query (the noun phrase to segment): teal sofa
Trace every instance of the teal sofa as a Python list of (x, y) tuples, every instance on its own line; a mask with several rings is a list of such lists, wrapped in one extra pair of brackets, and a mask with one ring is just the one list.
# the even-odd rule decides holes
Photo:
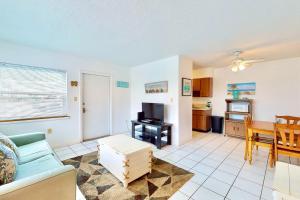
[(31, 133), (27, 134), (23, 134), (8, 137), (17, 145), (19, 154), (17, 169), (16, 178), (13, 182), (0, 186), (0, 199), (3, 200), (20, 200), (18, 199), (27, 200), (76, 200), (76, 172), (73, 166), (64, 166), (57, 157), (47, 141), (44, 133)]

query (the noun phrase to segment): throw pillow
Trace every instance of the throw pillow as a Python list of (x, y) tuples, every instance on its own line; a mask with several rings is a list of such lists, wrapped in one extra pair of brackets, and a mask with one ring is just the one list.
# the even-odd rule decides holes
[(0, 185), (6, 184), (11, 182), (15, 180), (16, 172), (16, 166), (17, 160), (16, 156), (12, 150), (8, 147), (2, 144), (0, 144)]
[(19, 153), (18, 152), (17, 147), (14, 142), (10, 141), (12, 140), (10, 139), (5, 135), (1, 133), (0, 134), (0, 145), (1, 143), (8, 147), (19, 157)]

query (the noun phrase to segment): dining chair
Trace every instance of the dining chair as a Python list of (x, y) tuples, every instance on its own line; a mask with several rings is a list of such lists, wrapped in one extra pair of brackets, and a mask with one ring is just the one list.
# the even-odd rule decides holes
[[(244, 118), (245, 128), (245, 142), (246, 140), (245, 151), (244, 160), (247, 160), (248, 154), (248, 143), (249, 139), (248, 134), (248, 127), (250, 127), (252, 123), (252, 119), (250, 115), (249, 115)], [(258, 145), (256, 145), (256, 150), (258, 150)], [(253, 133), (257, 136), (259, 134), (255, 133)]]
[(275, 161), (279, 160), (278, 159), (278, 154), (282, 154), (288, 156), (299, 158), (300, 158), (300, 125), (290, 124), (283, 124), (275, 123), (274, 126), (274, 133), (275, 153)]
[(248, 129), (251, 125), (252, 121), (250, 116), (246, 116), (244, 119), (245, 129), (245, 147), (244, 160), (247, 160), (248, 158), (248, 153), (249, 149), (248, 144), (249, 140), (248, 135)]
[(298, 125), (296, 124), (300, 125), (300, 117), (291, 116), (285, 115), (277, 115), (275, 116), (276, 122), (277, 123), (281, 122), (279, 123), (282, 124), (282, 122), (280, 121), (284, 120), (284, 124), (285, 123), (289, 125), (293, 124), (294, 125)]
[(247, 157), (250, 165), (252, 162), (252, 151), (254, 146), (256, 146), (258, 150), (258, 146), (269, 149), (269, 163), (270, 167), (273, 167), (274, 163), (274, 142), (273, 138), (260, 135), (261, 134), (269, 135), (269, 133), (262, 130), (254, 129), (256, 128), (252, 127), (252, 119), (249, 117), (245, 117), (245, 121), (244, 119), (246, 130), (246, 143), (244, 159), (247, 160)]

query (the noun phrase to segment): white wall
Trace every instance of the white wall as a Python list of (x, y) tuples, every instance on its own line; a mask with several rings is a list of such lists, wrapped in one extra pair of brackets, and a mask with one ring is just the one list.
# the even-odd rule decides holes
[(193, 78), (199, 78), (212, 77), (213, 75), (214, 69), (212, 68), (195, 67), (193, 70)]
[(179, 92), (179, 111), (178, 115), (179, 117), (178, 121), (179, 129), (179, 144), (183, 144), (188, 141), (192, 139), (192, 96), (182, 96), (182, 78), (185, 78), (192, 79), (193, 67), (193, 62), (191, 59), (181, 56), (179, 58), (179, 86), (178, 84)]
[(225, 98), (233, 98), (226, 95), (226, 86), (228, 83), (251, 82), (256, 82), (256, 95), (247, 97), (255, 99), (254, 104), (254, 119), (261, 120), (274, 120), (274, 116), (277, 114), (284, 114), (300, 116), (300, 57), (296, 58), (271, 61), (269, 62), (257, 63), (243, 71), (235, 73), (228, 68), (218, 68), (214, 70), (213, 105), (213, 115), (224, 115), (225, 107)]
[[(137, 112), (142, 111), (141, 104), (143, 102), (163, 103), (165, 106), (165, 121), (173, 124), (172, 131), (172, 144), (179, 145), (190, 139), (192, 135), (191, 122), (191, 109), (192, 105), (191, 101), (192, 97), (181, 97), (181, 77), (192, 78), (192, 63), (189, 59), (178, 56), (171, 57), (142, 65), (136, 66), (131, 69), (131, 119), (137, 119)], [(148, 94), (145, 93), (144, 84), (159, 81), (168, 81), (168, 93)]]
[[(142, 111), (142, 102), (162, 103), (165, 104), (165, 122), (173, 123), (172, 132), (172, 144), (177, 143), (178, 139), (178, 83), (178, 71), (179, 57), (176, 56), (142, 65), (136, 66), (131, 69), (131, 119), (137, 119), (137, 112)], [(145, 83), (157, 82), (160, 81), (168, 81), (168, 93), (146, 94), (144, 86)]]
[[(68, 81), (73, 80), (80, 81), (80, 73), (82, 70), (106, 74), (112, 76), (112, 133), (118, 133), (128, 131), (126, 121), (130, 119), (130, 89), (119, 88), (115, 87), (115, 80), (129, 81), (129, 69), (116, 66), (93, 59), (83, 58), (58, 52), (45, 51), (3, 42), (0, 42), (0, 62), (6, 62), (43, 67), (62, 69), (67, 71)], [(53, 128), (53, 133), (47, 135), (47, 139), (53, 147), (63, 146), (78, 143), (82, 137), (81, 132), (80, 105), (80, 101), (75, 102), (73, 97), (80, 97), (80, 83), (78, 88), (71, 88), (68, 82), (68, 103), (70, 119), (49, 120), (45, 120), (30, 122), (0, 124), (0, 131), (9, 134), (13, 134), (24, 133), (34, 131), (45, 131), (49, 128)]]

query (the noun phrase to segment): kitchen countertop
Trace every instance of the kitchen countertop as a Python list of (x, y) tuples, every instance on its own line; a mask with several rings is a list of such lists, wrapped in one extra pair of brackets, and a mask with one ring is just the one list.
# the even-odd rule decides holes
[(200, 107), (196, 108), (198, 107), (193, 107), (192, 110), (200, 110), (209, 111), (213, 109), (211, 108), (198, 108)]

